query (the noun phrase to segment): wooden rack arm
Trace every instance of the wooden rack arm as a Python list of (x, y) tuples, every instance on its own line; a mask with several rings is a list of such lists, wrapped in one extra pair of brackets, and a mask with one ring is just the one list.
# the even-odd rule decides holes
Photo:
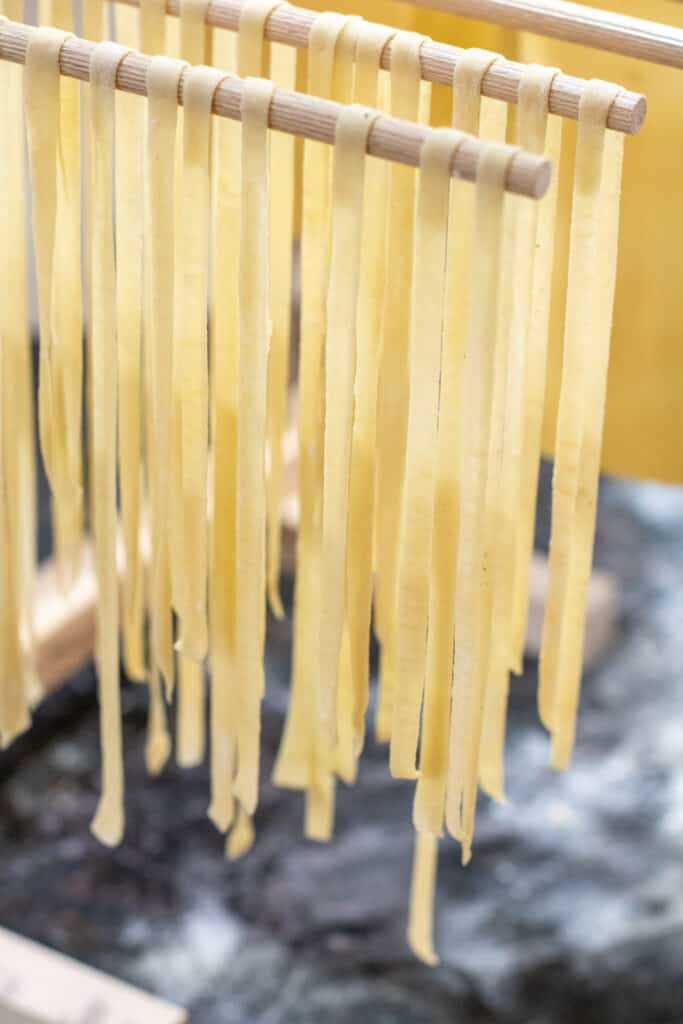
[[(269, 40), (307, 49), (311, 28), (317, 16), (316, 12), (284, 3), (271, 14), (266, 24), (266, 36)], [(429, 40), (421, 48), (421, 71), (424, 80), (451, 86), (456, 67), (463, 54), (463, 49)], [(516, 104), (524, 65), (516, 62), (501, 59), (494, 64), (484, 77), (482, 84), (482, 94)], [(646, 117), (647, 104), (644, 95), (623, 90), (614, 101), (608, 116), (608, 128), (632, 135), (639, 131)], [(584, 80), (559, 73), (555, 78), (549, 97), (549, 108), (551, 113), (573, 119), (578, 119), (580, 101), (588, 82)], [(213, 0), (207, 10), (207, 24), (233, 31), (238, 29), (243, 0)], [(432, 0), (426, 5), (449, 9), (458, 7), (458, 0)], [(388, 70), (391, 65), (391, 41), (382, 53), (382, 66)], [(179, 0), (166, 0), (167, 14), (179, 15)], [(133, 6), (139, 6), (141, 0), (118, 0)]]
[[(269, 112), (270, 128), (333, 145), (341, 104), (283, 90), (275, 90)], [(433, 129), (381, 115), (375, 121), (368, 137), (367, 151), (370, 155), (411, 166), (419, 166), (421, 147)], [(553, 170), (548, 160), (522, 151), (515, 154), (510, 163), (505, 186), (508, 192), (540, 199), (547, 190)], [(73, 36), (64, 43), (60, 53), (60, 70), (63, 75), (87, 81), (89, 77), (90, 57), (96, 44)], [(131, 51), (120, 64), (115, 87), (124, 91), (146, 95), (147, 69), (152, 58)], [(0, 24), (0, 58), (18, 63), (24, 63), (28, 40), (34, 28), (15, 22), (7, 21)], [(243, 81), (235, 76), (225, 79), (215, 91), (213, 113), (240, 121)], [(474, 182), (480, 156), (485, 144), (474, 138), (467, 138), (459, 148), (453, 161), (452, 174), (462, 179)], [(178, 102), (183, 102), (181, 77)]]
[(416, 5), (467, 17), (620, 54), (658, 64), (683, 69), (683, 30), (675, 27), (562, 0), (412, 0)]

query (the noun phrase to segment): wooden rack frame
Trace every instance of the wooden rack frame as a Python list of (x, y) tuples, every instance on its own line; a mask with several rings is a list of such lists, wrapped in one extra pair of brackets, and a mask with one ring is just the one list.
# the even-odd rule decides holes
[(585, 6), (565, 0), (411, 0), (417, 5), (558, 39), (658, 64), (683, 69), (683, 30), (660, 23)]
[[(333, 145), (341, 104), (284, 90), (275, 89), (269, 112), (269, 126), (273, 129)], [(386, 116), (378, 116), (368, 136), (367, 151), (370, 155), (411, 166), (419, 166), (422, 145), (434, 129)], [(550, 162), (539, 156), (518, 150), (510, 162), (505, 184), (506, 191), (537, 199), (545, 195), (551, 179), (552, 169)], [(89, 77), (90, 59), (96, 44), (72, 35), (65, 42), (60, 51), (60, 71), (62, 75), (87, 81)], [(130, 52), (119, 65), (116, 83), (117, 89), (146, 96), (148, 69), (152, 58), (136, 52)], [(16, 22), (0, 21), (0, 59), (24, 64), (28, 41), (35, 28)], [(223, 80), (216, 89), (213, 101), (213, 113), (235, 120), (241, 120), (241, 104), (244, 82), (235, 75)], [(473, 137), (467, 139), (459, 146), (453, 160), (451, 174), (466, 181), (475, 181), (479, 159), (486, 145)], [(183, 103), (182, 77), (179, 84), (178, 103)]]
[[(284, 3), (270, 15), (265, 25), (265, 35), (268, 40), (301, 48), (308, 48), (311, 28), (318, 14), (313, 11)], [(451, 87), (456, 67), (464, 52), (462, 48), (427, 40), (420, 50), (422, 79)], [(482, 83), (482, 95), (516, 104), (524, 65), (501, 58), (487, 71)], [(607, 124), (610, 129), (628, 134), (638, 133), (645, 119), (647, 107), (645, 96), (624, 89), (616, 98), (610, 109)], [(581, 98), (588, 83), (584, 80), (559, 73), (554, 79), (549, 96), (549, 109), (551, 113), (577, 120)], [(238, 31), (243, 0), (212, 0), (207, 9), (206, 21), (209, 25), (233, 31)], [(429, 3), (423, 5), (447, 9), (459, 7), (458, 0), (435, 0)], [(382, 68), (389, 69), (391, 65), (391, 40), (385, 46), (381, 59)], [(167, 0), (166, 11), (170, 15), (178, 16), (181, 0)], [(118, 0), (130, 6), (140, 6), (140, 0)], [(465, 7), (477, 7), (476, 3), (459, 5)], [(490, 6), (484, 3), (482, 9)]]

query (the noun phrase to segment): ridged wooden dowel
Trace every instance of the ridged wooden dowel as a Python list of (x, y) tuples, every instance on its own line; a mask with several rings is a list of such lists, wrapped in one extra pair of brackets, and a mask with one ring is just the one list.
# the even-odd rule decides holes
[(416, 5), (467, 17), (591, 47), (658, 64), (679, 68), (683, 68), (683, 29), (561, 0), (412, 0)]
[[(266, 24), (266, 36), (269, 40), (307, 49), (311, 26), (317, 16), (317, 12), (286, 4), (273, 11)], [(456, 67), (464, 51), (460, 48), (428, 40), (421, 49), (421, 72), (424, 80), (451, 86)], [(484, 77), (482, 84), (483, 95), (514, 103), (518, 100), (519, 84), (524, 68), (523, 64), (502, 59), (494, 64)], [(646, 115), (647, 105), (644, 95), (623, 90), (617, 97), (609, 112), (608, 128), (633, 135), (640, 130)], [(549, 98), (550, 113), (577, 120), (581, 97), (587, 85), (585, 80), (558, 73), (553, 83)], [(213, 0), (207, 10), (207, 24), (233, 31), (237, 31), (243, 0)], [(454, 10), (459, 6), (458, 0), (436, 0), (432, 3), (424, 0), (424, 6), (433, 6), (449, 10), (451, 3)], [(391, 41), (382, 53), (382, 67), (389, 69), (391, 65)], [(166, 9), (169, 15), (179, 15), (179, 0), (167, 0)], [(129, 5), (139, 6), (141, 0), (118, 0)], [(476, 6), (476, 4), (464, 4), (460, 6)], [(518, 5), (530, 8), (532, 4)]]
[[(333, 145), (340, 104), (284, 90), (275, 90), (269, 113), (270, 128)], [(375, 121), (368, 138), (367, 150), (370, 155), (411, 166), (418, 166), (423, 143), (433, 129), (381, 115)], [(518, 152), (511, 161), (505, 185), (507, 191), (532, 198), (541, 198), (547, 190), (552, 172), (550, 162), (532, 154)], [(90, 57), (95, 44), (74, 36), (66, 41), (60, 52), (60, 71), (62, 75), (88, 81)], [(119, 90), (146, 95), (147, 70), (152, 59), (139, 53), (131, 53), (120, 63), (116, 84)], [(19, 23), (7, 21), (0, 23), (0, 58), (18, 63), (24, 63), (28, 40), (34, 28)], [(242, 79), (235, 77), (223, 80), (214, 96), (213, 113), (235, 120), (241, 120)], [(457, 151), (452, 167), (452, 175), (462, 179), (474, 182), (483, 144), (474, 137), (464, 141)], [(183, 103), (181, 78), (177, 102)]]

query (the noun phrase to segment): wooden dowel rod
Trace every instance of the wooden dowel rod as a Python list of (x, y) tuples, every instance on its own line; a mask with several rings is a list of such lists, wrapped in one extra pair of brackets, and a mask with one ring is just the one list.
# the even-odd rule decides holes
[[(307, 49), (311, 28), (317, 16), (316, 12), (284, 3), (272, 13), (266, 22), (266, 36), (269, 40)], [(465, 51), (460, 48), (428, 40), (423, 45), (420, 52), (422, 79), (450, 86), (458, 63)], [(502, 59), (494, 64), (484, 77), (482, 84), (483, 95), (513, 103), (518, 101), (519, 84), (524, 70), (524, 64)], [(609, 111), (608, 128), (632, 135), (639, 131), (645, 119), (647, 107), (645, 96), (624, 90), (619, 93)], [(549, 108), (551, 113), (573, 119), (578, 119), (580, 101), (588, 82), (584, 80), (559, 73), (555, 78), (549, 95)], [(212, 0), (207, 9), (207, 24), (233, 31), (238, 29), (243, 0)], [(389, 69), (391, 65), (391, 41), (385, 47), (381, 57), (382, 68)], [(167, 0), (166, 9), (169, 15), (179, 15), (179, 0)], [(436, 0), (425, 5), (449, 9), (450, 0)], [(126, 4), (139, 7), (140, 0), (118, 0)], [(458, 6), (457, 0), (453, 0), (453, 8)]]
[(683, 30), (667, 25), (562, 0), (412, 0), (417, 5), (467, 17), (591, 47), (658, 64), (683, 69)]
[[(271, 128), (313, 140), (333, 144), (335, 140), (336, 124), (341, 108), (340, 104), (276, 88), (270, 107), (269, 124)], [(370, 155), (411, 166), (419, 166), (422, 145), (433, 129), (390, 117), (380, 116), (375, 121), (368, 137), (367, 151)], [(532, 198), (541, 198), (547, 190), (552, 172), (550, 162), (538, 156), (520, 151), (511, 159), (505, 185), (507, 191)], [(96, 44), (73, 36), (64, 43), (60, 53), (60, 71), (63, 75), (85, 81), (89, 80), (90, 57)], [(147, 71), (152, 58), (132, 51), (120, 64), (116, 84), (117, 89), (146, 96)], [(18, 63), (24, 63), (28, 41), (35, 28), (7, 20), (0, 24), (0, 58)], [(214, 95), (213, 113), (240, 121), (243, 80), (231, 76), (220, 84)], [(485, 145), (473, 137), (465, 140), (456, 153), (451, 170), (453, 175), (464, 180), (475, 181), (478, 162)], [(179, 87), (178, 103), (183, 103), (182, 77)]]

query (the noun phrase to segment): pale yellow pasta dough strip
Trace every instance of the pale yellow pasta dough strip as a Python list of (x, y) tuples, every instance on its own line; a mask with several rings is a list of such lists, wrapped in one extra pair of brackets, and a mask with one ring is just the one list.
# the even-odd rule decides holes
[[(170, 558), (171, 566), (173, 605), (182, 626), (187, 568), (185, 561), (187, 556), (183, 536), (182, 428), (181, 412), (183, 384), (181, 370), (183, 357), (176, 352), (174, 343), (173, 364), (173, 373), (171, 485), (169, 513), (171, 528)], [(207, 6), (206, 0), (180, 0), (178, 23), (169, 25), (175, 32), (167, 32), (168, 53), (172, 50), (173, 35), (177, 36), (179, 56), (190, 65), (201, 65), (206, 63), (206, 31), (205, 18)], [(182, 197), (184, 110), (178, 109), (178, 129), (176, 137), (176, 222), (179, 226), (183, 220)], [(196, 687), (197, 677), (196, 665), (190, 664), (191, 660), (181, 655), (179, 659), (179, 683), (186, 675), (191, 677), (190, 685)], [(181, 251), (180, 233), (176, 231), (176, 274), (181, 275)], [(177, 279), (175, 288), (179, 289), (181, 281)]]
[(54, 497), (56, 522), (64, 522), (73, 503), (73, 489), (70, 485), (66, 463), (64, 405), (61, 385), (59, 336), (55, 328), (53, 303), (54, 295), (54, 262), (58, 212), (58, 189), (57, 168), (61, 131), (59, 54), (67, 33), (51, 28), (39, 28), (29, 39), (26, 55), (24, 82), (29, 161), (33, 194), (32, 220), (35, 255), (40, 338), (40, 355), (38, 401), (39, 435), (44, 464)]
[[(34, 415), (32, 349), (28, 320), (26, 238), (26, 193), (24, 151), (23, 69), (7, 63), (2, 72), (2, 84), (5, 126), (2, 139), (2, 194), (12, 199), (3, 205), (3, 236), (5, 243), (2, 270), (5, 294), (12, 296), (12, 301), (3, 304), (1, 330), (4, 341), (7, 422), (12, 428), (5, 436), (12, 441), (6, 451), (7, 467), (8, 524), (12, 532), (12, 583), (17, 612), (18, 641), (21, 653), (21, 669), (19, 676), (27, 700), (32, 703), (42, 692), (32, 664), (33, 624), (33, 595), (37, 557), (36, 463), (34, 449)], [(18, 0), (5, 0), (4, 11), (12, 20), (21, 20), (24, 5)]]
[(164, 55), (166, 43), (166, 0), (141, 0), (139, 10), (139, 25), (140, 47), (142, 52), (151, 56)]
[[(592, 567), (603, 429), (618, 250), (619, 216), (624, 139), (621, 134), (608, 131), (605, 135), (600, 193), (596, 205), (598, 237), (594, 302), (595, 316), (588, 358), (588, 373), (583, 393), (584, 411), (584, 430), (581, 450), (573, 536), (566, 587), (566, 600), (555, 690), (554, 728), (552, 746), (552, 765), (558, 770), (565, 770), (569, 765), (573, 748), (581, 678), (588, 589)], [(606, 83), (603, 87), (605, 120), (613, 91)]]
[[(241, 168), (241, 125), (223, 118), (217, 118), (214, 127), (215, 208), (213, 241), (214, 299), (211, 329), (212, 357), (212, 412), (213, 438), (212, 541), (209, 577), (211, 696), (211, 800), (209, 816), (219, 830), (226, 831), (234, 817), (233, 781), (236, 762), (236, 726), (237, 690), (236, 657), (236, 496), (239, 365), (239, 279)], [(219, 35), (217, 52), (222, 41)]]
[[(373, 529), (375, 482), (376, 416), (381, 330), (386, 268), (385, 262), (387, 161), (368, 159), (365, 168), (364, 213), (356, 329), (357, 333), (354, 413), (349, 486), (349, 503), (346, 578), (346, 621), (340, 666), (338, 713), (339, 741), (337, 770), (347, 782), (355, 778), (357, 759), (363, 747), (369, 688), (369, 649), (373, 580)], [(364, 22), (360, 27), (357, 44), (354, 89), (354, 100), (362, 106), (378, 108), (382, 100), (380, 93), (380, 64), (382, 51), (396, 30)]]
[[(305, 830), (307, 837), (327, 842), (331, 836), (334, 820), (335, 788), (334, 772), (342, 768), (347, 781), (354, 782), (355, 768), (351, 756), (347, 757), (348, 764), (344, 764), (344, 754), (329, 743), (321, 714), (320, 691), (321, 678), (318, 674), (317, 680), (315, 736), (311, 777), (306, 799)], [(357, 41), (362, 19), (355, 15), (344, 18), (343, 26), (336, 40), (332, 70), (331, 98), (337, 102), (347, 104), (352, 101)], [(316, 615), (312, 628), (314, 666), (319, 667), (322, 605), (319, 600), (314, 609)], [(323, 535), (321, 521), (318, 537), (318, 586), (321, 586), (322, 574)], [(342, 650), (342, 670), (348, 675), (350, 653), (347, 639)], [(348, 701), (343, 705), (348, 694), (348, 688), (341, 695), (343, 720), (348, 721)], [(323, 425), (326, 414), (324, 396), (324, 371), (320, 384), (323, 391)], [(323, 467), (321, 467), (320, 487), (322, 492)], [(350, 745), (347, 741), (345, 753), (350, 755)], [(340, 712), (336, 706), (333, 712), (335, 716)], [(325, 330), (328, 327), (326, 310)], [(323, 369), (325, 360), (323, 353)]]
[(182, 59), (193, 65), (199, 65), (209, 61), (209, 47), (210, 29), (206, 23), (206, 15), (210, 0), (180, 0), (180, 18), (179, 22), (180, 34), (180, 54)]
[[(116, 307), (119, 362), (119, 480), (125, 570), (122, 585), (122, 625), (124, 663), (128, 677), (141, 682), (146, 678), (144, 642), (144, 582), (140, 543), (143, 497), (142, 424), (142, 318), (143, 286), (142, 263), (144, 192), (140, 187), (140, 168), (143, 156), (144, 104), (135, 96), (120, 92), (116, 98), (116, 227), (117, 283)], [(121, 44), (132, 47), (138, 44), (138, 11), (121, 5), (116, 12), (117, 39)]]
[[(83, 239), (83, 269), (86, 358), (85, 401), (88, 438), (92, 437), (93, 421), (91, 321), (91, 295), (92, 291), (91, 278), (91, 229), (93, 217), (92, 202), (92, 176), (89, 157), (88, 146), (83, 147), (82, 157), (83, 215), (84, 222)], [(96, 42), (105, 39), (109, 34), (105, 29), (106, 13), (104, 0), (93, 0), (82, 6), (81, 30), (84, 38)], [(91, 530), (94, 519), (94, 493), (90, 483), (93, 478), (93, 446), (88, 442), (87, 456), (88, 462), (88, 477), (87, 512)], [(81, 88), (83, 125), (87, 126), (89, 122), (90, 87), (88, 83), (82, 83)]]
[(184, 158), (182, 178), (182, 209), (194, 211), (191, 217), (184, 216), (180, 226), (178, 255), (180, 261), (174, 331), (174, 354), (178, 355), (181, 383), (181, 413), (183, 506), (182, 513), (185, 575), (184, 586), (185, 603), (181, 618), (181, 664), (178, 742), (178, 762), (185, 765), (198, 764), (203, 758), (205, 743), (204, 679), (202, 662), (208, 650), (207, 599), (208, 565), (208, 444), (209, 440), (208, 363), (206, 319), (208, 304), (208, 241), (211, 203), (210, 190), (211, 110), (213, 94), (224, 73), (207, 67), (191, 67), (184, 76)]
[(116, 281), (113, 226), (114, 196), (113, 182), (115, 85), (118, 67), (128, 51), (116, 44), (105, 42), (93, 49), (90, 65), (90, 116), (89, 149), (92, 171), (93, 192), (92, 253), (93, 461), (95, 559), (98, 584), (97, 619), (97, 657), (100, 683), (101, 731), (103, 766), (102, 794), (92, 826), (93, 833), (106, 845), (116, 845), (122, 838), (124, 823), (120, 683), (119, 677), (118, 608), (116, 555), (116, 494), (117, 346), (115, 320), (115, 297)]
[(417, 957), (429, 966), (437, 966), (440, 961), (434, 949), (433, 937), (434, 925), (434, 902), (438, 855), (438, 837), (427, 833), (418, 833), (415, 838), (411, 883), (410, 910), (407, 937), (410, 948)]
[(560, 669), (560, 645), (567, 607), (567, 579), (571, 561), (586, 409), (585, 392), (591, 371), (591, 355), (598, 313), (598, 275), (603, 255), (599, 250), (599, 218), (601, 181), (606, 130), (606, 113), (614, 98), (614, 89), (596, 81), (583, 94), (579, 111), (567, 292), (561, 392), (558, 413), (553, 481), (552, 522), (549, 562), (550, 581), (544, 617), (539, 668), (539, 712), (542, 721), (551, 732), (555, 726), (554, 713), (556, 705), (557, 680)]
[[(173, 602), (182, 626), (185, 615), (186, 583), (193, 570), (192, 566), (185, 564), (192, 559), (184, 541), (183, 505), (183, 433), (181, 413), (183, 385), (182, 371), (183, 361), (182, 354), (176, 351), (174, 339), (173, 373), (171, 488), (172, 499), (170, 512), (171, 532), (171, 573)], [(195, 658), (180, 653), (178, 660), (178, 686), (186, 692), (183, 707), (191, 720), (183, 724), (178, 719), (178, 738), (181, 742), (178, 748), (179, 762), (187, 766), (202, 762), (205, 746), (204, 697), (204, 670)], [(208, 59), (209, 30), (206, 25), (207, 0), (181, 0), (177, 36), (181, 58), (193, 65), (205, 64)], [(178, 117), (179, 129), (176, 139), (176, 223), (180, 225), (184, 220), (182, 206), (183, 182), (184, 110), (179, 110)], [(180, 232), (176, 232), (176, 295), (181, 285), (182, 263)], [(171, 44), (173, 36), (168, 32), (167, 44)], [(182, 652), (182, 635), (178, 642)]]
[[(80, 102), (81, 87), (78, 82), (68, 79), (59, 83), (60, 103), (57, 178), (58, 193), (52, 293), (52, 324), (57, 341), (55, 367), (57, 386), (55, 401), (63, 407), (58, 414), (64, 425), (64, 436), (53, 441), (61, 450), (58, 457), (67, 474), (68, 484), (53, 504), (55, 541), (59, 571), (64, 583), (71, 582), (78, 568), (83, 530), (82, 399), (83, 382), (81, 253)], [(71, 0), (52, 0), (41, 5), (41, 22), (71, 33), (75, 27)]]
[(268, 290), (268, 118), (273, 86), (265, 80), (249, 78), (245, 82), (242, 103), (242, 206), (239, 280), (240, 328), (237, 512), (237, 577), (241, 590), (237, 607), (238, 763), (235, 792), (246, 812), (252, 816), (258, 799), (260, 736), (260, 706), (264, 691), (265, 587), (265, 453), (267, 406), (267, 361), (269, 325)]
[(409, 409), (399, 542), (395, 628), (396, 668), (390, 753), (390, 771), (395, 778), (415, 778), (421, 711), (426, 665), (428, 618), (432, 572), (432, 548), (441, 354), (445, 301), (446, 252), (452, 156), (458, 140), (450, 131), (438, 131), (423, 145), (420, 162), (410, 319), (409, 370)]
[[(502, 447), (502, 456), (495, 452), (489, 478), (497, 482), (498, 496), (493, 495), (495, 523), (493, 527), (493, 598), (489, 670), (482, 737), (480, 773), (482, 788), (496, 800), (504, 800), (504, 750), (510, 670), (515, 662), (512, 614), (520, 517), (523, 431), (523, 419), (526, 402), (526, 352), (532, 305), (533, 271), (537, 230), (538, 204), (506, 199), (506, 203), (506, 226), (513, 228), (507, 240), (504, 292), (497, 356), (497, 375), (505, 375), (503, 425), (498, 422), (498, 435), (493, 441)], [(556, 71), (530, 66), (524, 70), (520, 87), (520, 104), (518, 114), (519, 145), (536, 141), (536, 151), (542, 151), (547, 117), (547, 94)], [(542, 128), (534, 127), (539, 120)]]
[[(325, 320), (325, 299), (329, 261), (330, 149), (322, 144), (308, 140), (304, 146), (301, 276), (302, 280), (299, 382), (299, 475), (300, 521), (298, 537), (294, 627), (294, 657), (291, 695), (284, 732), (274, 772), (275, 784), (306, 789), (314, 778), (315, 713), (317, 636), (315, 626), (319, 600), (319, 569), (322, 506), (323, 406), (323, 355)], [(347, 21), (343, 16), (324, 12), (315, 19), (309, 39), (307, 92), (324, 98), (332, 98), (336, 45)], [(307, 816), (309, 829), (323, 839), (329, 834), (332, 819), (333, 781), (330, 775), (319, 776), (308, 800)]]
[[(147, 673), (150, 700), (146, 754), (147, 767), (151, 774), (158, 774), (168, 759), (171, 746), (161, 680), (167, 679), (169, 693), (173, 685), (174, 656), (170, 594), (167, 590), (157, 610), (155, 594), (155, 566), (168, 563), (166, 515), (159, 523), (160, 516), (154, 490), (158, 477), (154, 395), (155, 391), (153, 338), (155, 313), (153, 307), (151, 250), (153, 246), (150, 223), (151, 217), (150, 184), (150, 137), (154, 137), (150, 113), (148, 80), (147, 122), (143, 159), (145, 187), (143, 239), (143, 356), (142, 360), (144, 417), (142, 424), (144, 435), (143, 453), (146, 506), (143, 511), (150, 539), (151, 552), (145, 576), (145, 595), (149, 618), (149, 640), (147, 662)], [(142, 0), (137, 27), (142, 52), (149, 55), (164, 54), (166, 47), (165, 0)], [(165, 129), (169, 127), (168, 120), (172, 119), (171, 132), (175, 134), (177, 104), (171, 91), (166, 108)], [(169, 368), (171, 357), (171, 339), (164, 354)], [(165, 673), (160, 671), (159, 663), (166, 665)], [(172, 214), (169, 227), (173, 230)]]
[(245, 812), (243, 808), (239, 809), (234, 827), (231, 831), (226, 841), (226, 854), (229, 860), (234, 861), (241, 858), (251, 849), (254, 839), (254, 829), (251, 817)]
[(104, 0), (87, 0), (82, 9), (82, 28), (83, 36), (88, 39), (94, 41), (100, 41), (105, 33), (105, 7)]
[[(540, 442), (544, 407), (551, 293), (555, 246), (555, 234), (559, 173), (554, 173), (546, 196), (537, 202), (536, 227), (536, 245), (533, 267), (532, 303), (527, 337), (525, 373), (520, 506), (520, 525), (518, 534), (512, 614), (512, 652), (513, 670), (521, 672), (526, 635), (529, 600), (529, 576), (533, 546), (541, 446)], [(545, 155), (555, 168), (559, 168), (562, 149), (563, 118), (549, 115), (541, 103), (549, 83), (536, 85), (529, 79), (521, 86), (520, 101), (528, 113), (520, 122), (519, 143), (525, 150)], [(548, 68), (547, 77), (550, 81), (556, 72)], [(533, 97), (526, 103), (526, 92)]]
[(319, 711), (323, 742), (332, 747), (337, 743), (337, 691), (345, 606), (348, 502), (354, 407), (354, 383), (356, 364), (356, 336), (362, 236), (366, 145), (374, 118), (370, 109), (353, 105), (340, 111), (336, 127), (333, 170), (332, 224), (331, 254), (326, 316), (325, 369), (325, 418), (323, 492), (323, 530), (321, 560), (321, 593), (319, 691)]
[(210, 192), (211, 110), (214, 92), (224, 73), (204, 66), (187, 69), (184, 79), (184, 159), (182, 179), (182, 207), (184, 212), (179, 231), (179, 287), (176, 305), (174, 351), (179, 356), (182, 381), (181, 421), (182, 425), (182, 469), (185, 582), (185, 606), (182, 613), (181, 630), (182, 653), (200, 661), (206, 656), (208, 645), (206, 602), (208, 563), (207, 539), (208, 467), (208, 364), (206, 315), (208, 304), (208, 242), (211, 197)]
[[(442, 832), (449, 755), (448, 745), (455, 618), (455, 582), (458, 551), (458, 533), (460, 494), (460, 458), (462, 422), (462, 378), (465, 343), (469, 323), (471, 264), (474, 227), (475, 191), (469, 184), (455, 180), (451, 187), (447, 264), (446, 304), (439, 403), (438, 447), (434, 507), (434, 528), (422, 752), (414, 805), (413, 819), (416, 829), (438, 835)], [(465, 52), (456, 67), (453, 96), (453, 127), (459, 131), (478, 135), (482, 109), (481, 80), (498, 55), (490, 52), (472, 49)]]
[(151, 570), (150, 633), (151, 658), (150, 681), (150, 735), (148, 741), (148, 762), (150, 766), (163, 764), (168, 754), (169, 741), (166, 733), (161, 696), (157, 693), (159, 677), (163, 678), (167, 693), (171, 694), (174, 683), (173, 626), (171, 598), (169, 503), (171, 482), (170, 462), (171, 456), (172, 359), (174, 327), (175, 253), (175, 163), (178, 83), (185, 66), (181, 62), (158, 56), (153, 58), (147, 75), (146, 206), (144, 252), (148, 336), (145, 340), (150, 352), (152, 424), (150, 474), (152, 563)]
[[(268, 528), (267, 586), (269, 603), (274, 614), (280, 619), (284, 614), (279, 592), (279, 572), (281, 541), (281, 509), (284, 466), (282, 444), (286, 425), (290, 319), (291, 315), (292, 260), (294, 197), (294, 138), (284, 133), (275, 133), (270, 142), (271, 180), (272, 198), (270, 213), (271, 334), (268, 369), (268, 456), (269, 470), (267, 478)], [(276, 87), (293, 90), (296, 83), (296, 49), (278, 44), (266, 47), (264, 36), (266, 22), (273, 10), (281, 5), (281, 0), (253, 0), (241, 8), (239, 36), (239, 75), (268, 75)]]
[[(476, 802), (480, 735), (487, 664), (486, 650), (488, 607), (490, 599), (490, 560), (484, 518), (491, 426), (495, 346), (497, 330), (503, 222), (504, 181), (514, 149), (490, 142), (480, 157), (477, 174), (474, 246), (472, 253), (472, 286), (463, 383), (462, 475), (456, 582), (456, 635), (451, 722), (451, 755), (449, 759), (446, 818), (449, 831), (462, 842), (464, 862), (469, 860)], [(464, 756), (453, 757), (457, 742), (465, 743)]]
[[(270, 608), (277, 618), (283, 618), (284, 611), (279, 591), (284, 477), (284, 438), (287, 425), (291, 308), (292, 290), (295, 177), (295, 137), (276, 131), (272, 136), (270, 153), (272, 192), (270, 234), (271, 302), (271, 334), (268, 373), (268, 449), (269, 453), (268, 496), (268, 591)], [(297, 50), (284, 44), (272, 43), (270, 49), (270, 77), (277, 88), (293, 91), (296, 87)]]
[[(20, 320), (22, 308), (12, 306), (16, 295), (9, 289), (13, 283), (11, 265), (18, 255), (11, 246), (16, 242), (11, 207), (20, 204), (20, 196), (9, 191), (17, 180), (13, 157), (13, 139), (21, 136), (20, 105), (13, 104), (9, 65), (0, 71), (0, 185), (4, 199), (1, 210), (4, 246), (0, 268), (0, 279), (4, 294), (13, 300), (4, 302), (0, 318), (1, 343), (0, 350), (0, 748), (5, 747), (30, 725), (30, 719), (21, 632), (22, 622), (22, 546), (18, 530), (20, 510), (16, 503), (21, 499), (17, 438), (21, 423), (14, 422), (16, 416), (21, 414), (21, 395), (16, 391), (20, 381), (15, 379), (21, 344), (27, 345), (26, 311), (24, 303), (24, 323)], [(17, 181), (21, 188), (21, 175)], [(2, 15), (0, 23), (7, 19)]]
[[(396, 578), (407, 426), (410, 305), (413, 264), (413, 227), (415, 203), (416, 176), (414, 169), (393, 164), (389, 170), (388, 223), (386, 243), (387, 275), (382, 333), (382, 348), (378, 388), (377, 445), (376, 537), (377, 541), (376, 626), (382, 647), (378, 702), (375, 724), (376, 738), (384, 742), (390, 740), (395, 686), (395, 632)], [(424, 38), (413, 33), (398, 32), (392, 42), (390, 114), (403, 119), (415, 121), (419, 113), (421, 86), (420, 50)]]

